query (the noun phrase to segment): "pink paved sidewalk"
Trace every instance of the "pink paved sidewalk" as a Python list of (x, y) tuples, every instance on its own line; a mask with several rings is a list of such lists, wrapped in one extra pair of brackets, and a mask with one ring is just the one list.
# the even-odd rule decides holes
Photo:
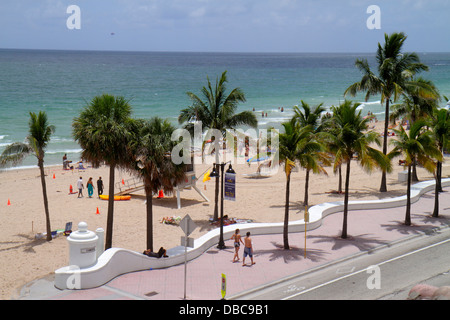
[[(445, 192), (440, 195), (440, 218), (430, 218), (434, 205), (434, 191), (423, 195), (418, 202), (412, 205), (412, 226), (408, 227), (403, 225), (405, 214), (405, 207), (387, 209), (350, 211), (348, 217), (348, 229), (349, 239), (344, 240), (339, 237), (342, 224), (342, 213), (336, 213), (326, 217), (319, 228), (307, 232), (306, 251), (306, 258), (304, 258), (304, 233), (289, 234), (290, 251), (283, 250), (283, 234), (253, 236), (256, 265), (243, 267), (241, 262), (232, 263), (234, 251), (231, 241), (226, 241), (227, 248), (223, 251), (213, 247), (187, 265), (187, 299), (198, 300), (221, 300), (221, 273), (227, 276), (227, 297), (273, 282), (294, 274), (347, 257), (405, 238), (430, 232), (435, 229), (450, 226), (450, 188), (444, 188)], [(69, 290), (61, 291), (57, 290), (45, 297), (39, 298), (56, 300), (63, 299), (132, 299), (175, 300), (184, 299), (184, 264), (166, 269), (136, 272), (119, 276), (100, 288), (74, 291)], [(242, 262), (242, 246), (240, 256)], [(250, 263), (249, 257), (245, 262)], [(33, 289), (29, 295), (33, 296)]]

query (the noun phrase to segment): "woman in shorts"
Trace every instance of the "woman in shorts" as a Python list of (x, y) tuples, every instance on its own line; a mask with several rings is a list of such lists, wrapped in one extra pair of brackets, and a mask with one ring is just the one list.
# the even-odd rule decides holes
[(234, 240), (234, 244), (235, 252), (233, 259), (233, 263), (237, 261), (239, 261), (239, 255), (240, 243), (244, 244), (244, 242), (242, 240), (239, 229), (236, 229), (234, 234), (232, 235), (231, 239)]

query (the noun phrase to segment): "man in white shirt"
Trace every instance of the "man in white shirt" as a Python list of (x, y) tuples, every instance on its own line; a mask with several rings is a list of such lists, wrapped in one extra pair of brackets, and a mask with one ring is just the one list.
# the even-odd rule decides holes
[(77, 183), (78, 191), (79, 189), (78, 198), (83, 197), (82, 191), (84, 187), (83, 184), (82, 177), (80, 177)]

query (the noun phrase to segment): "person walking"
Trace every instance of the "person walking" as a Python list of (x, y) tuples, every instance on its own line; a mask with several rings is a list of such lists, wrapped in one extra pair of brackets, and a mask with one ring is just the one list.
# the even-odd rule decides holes
[(240, 230), (236, 228), (235, 232), (230, 239), (234, 240), (234, 244), (235, 252), (233, 259), (233, 263), (237, 261), (239, 261), (239, 255), (240, 243), (244, 244), (244, 243), (240, 234)]
[(91, 198), (93, 194), (94, 190), (94, 187), (92, 177), (90, 177), (87, 183), (88, 194), (89, 198)]
[(79, 191), (78, 194), (78, 198), (83, 197), (83, 195), (82, 191), (84, 187), (81, 175), (79, 179), (77, 182), (77, 187)]
[(98, 196), (102, 195), (103, 193), (103, 182), (101, 177), (99, 177), (99, 179), (97, 181), (97, 186)]
[(243, 266), (246, 266), (245, 262), (245, 258), (248, 256), (250, 257), (251, 261), (251, 265), (254, 265), (255, 263), (253, 260), (253, 251), (252, 240), (250, 236), (250, 232), (248, 232), (247, 231), (246, 236), (244, 239), (244, 247), (243, 262)]

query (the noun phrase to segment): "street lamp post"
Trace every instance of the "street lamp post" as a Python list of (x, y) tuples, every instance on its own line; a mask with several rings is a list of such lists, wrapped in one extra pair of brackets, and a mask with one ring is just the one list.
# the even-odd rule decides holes
[[(231, 165), (231, 161), (227, 161), (229, 162), (218, 164), (214, 163), (212, 172), (209, 177), (214, 177), (218, 178), (221, 177), (221, 191), (220, 218), (220, 235), (219, 242), (217, 248), (220, 249), (225, 249), (226, 247), (224, 242), (223, 233), (223, 220), (224, 214), (223, 216), (224, 211), (223, 207), (224, 195), (224, 168), (226, 164), (230, 163), (228, 170), (227, 168), (227, 173), (235, 173)], [(218, 170), (220, 166), (220, 174)], [(216, 204), (215, 204), (217, 207), (217, 200), (216, 198)]]

